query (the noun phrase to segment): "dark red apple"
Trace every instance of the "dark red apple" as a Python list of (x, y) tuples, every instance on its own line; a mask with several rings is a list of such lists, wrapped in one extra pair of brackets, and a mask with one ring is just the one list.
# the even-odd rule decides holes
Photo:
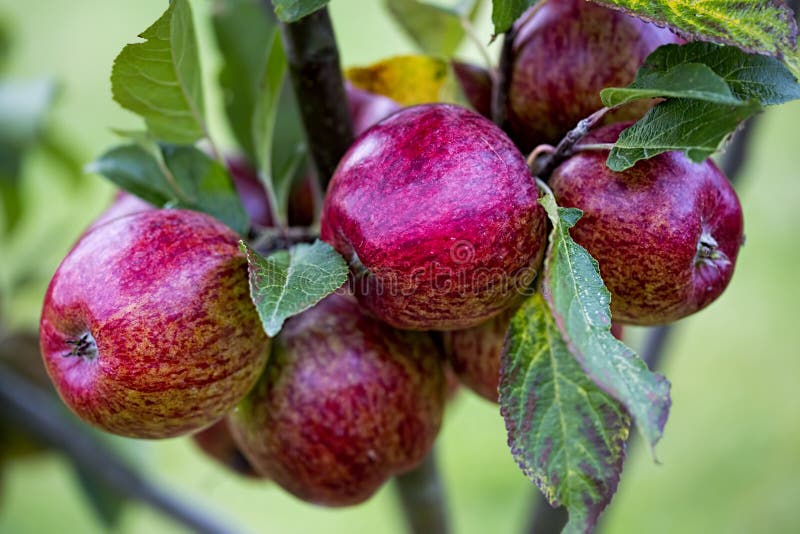
[(251, 392), (230, 416), (231, 430), (242, 451), (258, 471), (303, 500), (333, 506), (351, 505), (367, 500), (389, 477), (416, 467), (427, 455), (439, 430), (445, 398), (445, 384), (439, 352), (428, 333), (399, 331), (367, 315), (352, 297), (335, 293), (304, 313), (289, 319), (273, 343), (273, 350), (265, 372)]
[(345, 86), (349, 110), (351, 117), (355, 136), (359, 135), (378, 122), (402, 108), (400, 104), (385, 96), (377, 94), (357, 88), (347, 81)]
[[(611, 310), (615, 321), (632, 324), (651, 325), (671, 322), (700, 310), (716, 299), (729, 283), (743, 237), (742, 211), (737, 196), (724, 175), (710, 159), (697, 165), (678, 152), (669, 152), (637, 163), (632, 169), (619, 173), (611, 171), (605, 164), (608, 151), (589, 151), (576, 154), (557, 168), (549, 181), (560, 206), (580, 208), (585, 213), (570, 233), (598, 261), (601, 274), (612, 295)], [(605, 127), (585, 137), (585, 143), (614, 143), (622, 130), (630, 124), (618, 124)]]
[(184, 210), (148, 210), (112, 220), (87, 232), (60, 264), (46, 292), (40, 324), (40, 345), (46, 368), (64, 402), (84, 420), (110, 432), (132, 437), (163, 438), (187, 433), (210, 425), (229, 411), (254, 384), (266, 360), (269, 344), (249, 295), (246, 260), (238, 248), (238, 235), (208, 215)]
[(456, 330), (443, 333), (446, 354), (453, 370), (461, 382), (471, 390), (489, 401), (498, 402), (498, 389), (500, 378), (500, 368), (501, 356), (505, 338), (511, 320), (517, 309), (512, 307), (482, 324), (466, 329)]
[(259, 476), (246, 458), (241, 452), (229, 430), (227, 418), (224, 418), (211, 426), (192, 435), (193, 442), (208, 456), (235, 473), (249, 477), (255, 477)]
[(229, 156), (225, 161), (237, 192), (250, 219), (252, 225), (259, 227), (269, 227), (275, 224), (267, 194), (257, 172), (249, 161), (242, 156)]
[(492, 79), (490, 73), (485, 69), (474, 64), (453, 60), (451, 64), (462, 91), (467, 100), (475, 111), (486, 117), (491, 119), (492, 115)]
[(476, 325), (501, 312), (534, 278), (541, 261), (545, 244), (545, 215), (537, 200), (537, 190), (522, 155), (500, 128), (474, 112), (449, 104), (429, 104), (408, 108), (395, 113), (360, 136), (341, 160), (332, 180), (323, 207), (320, 235), (350, 262), (355, 293), (361, 303), (379, 318), (398, 328), (424, 330), (458, 329)]
[[(526, 12), (517, 24), (518, 33), (514, 43), (509, 91), (508, 117), (511, 136), (525, 153), (541, 143), (555, 144), (582, 119), (603, 106), (598, 95), (603, 88), (611, 86), (625, 86), (632, 82), (638, 69), (646, 57), (660, 45), (682, 41), (668, 30), (585, 0), (547, 0), (531, 8), (537, 10), (533, 16)], [(647, 100), (625, 106), (610, 118), (608, 122), (637, 119), (642, 116), (651, 104)]]
[[(475, 393), (492, 402), (498, 402), (501, 360), (506, 334), (512, 318), (516, 311), (516, 307), (512, 307), (486, 322), (472, 328), (443, 332), (444, 348), (452, 369), (462, 383)], [(611, 331), (614, 336), (621, 340), (622, 326), (614, 322)]]

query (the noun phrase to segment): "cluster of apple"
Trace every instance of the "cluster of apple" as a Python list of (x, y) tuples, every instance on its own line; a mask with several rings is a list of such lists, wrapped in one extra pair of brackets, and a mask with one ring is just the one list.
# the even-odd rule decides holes
[[(347, 88), (358, 137), (339, 164), (322, 205), (321, 236), (350, 263), (348, 287), (289, 320), (274, 339), (267, 338), (249, 296), (246, 260), (237, 247), (239, 236), (209, 216), (191, 211), (155, 209), (125, 194), (82, 237), (57, 270), (47, 292), (41, 320), (41, 348), (49, 374), (66, 404), (85, 420), (108, 431), (132, 437), (161, 438), (193, 433), (206, 451), (243, 473), (269, 478), (302, 499), (329, 505), (354, 504), (367, 498), (390, 477), (413, 468), (427, 455), (439, 431), (446, 397), (446, 360), (466, 386), (496, 402), (501, 350), (509, 320), (524, 297), (534, 291), (547, 245), (547, 220), (523, 152), (558, 140), (580, 119), (599, 108), (600, 88), (627, 85), (646, 56), (659, 45), (679, 41), (669, 31), (580, 0), (550, 0), (520, 20), (511, 73), (507, 133), (480, 114), (456, 105), (439, 103), (403, 108), (386, 98)], [(679, 153), (666, 153), (618, 174), (606, 168), (604, 150), (580, 150), (555, 170), (548, 181), (559, 203), (585, 211), (571, 235), (593, 255), (612, 294), (612, 315), (618, 323), (649, 325), (674, 321), (707, 306), (728, 285), (742, 238), (742, 214), (736, 195), (712, 161), (696, 165)], [(645, 111), (635, 106), (624, 109), (583, 141), (594, 147), (612, 144), (625, 124)], [(244, 178), (231, 168), (254, 221), (270, 225)], [(476, 108), (486, 113), (486, 95), (472, 95), (464, 85)]]

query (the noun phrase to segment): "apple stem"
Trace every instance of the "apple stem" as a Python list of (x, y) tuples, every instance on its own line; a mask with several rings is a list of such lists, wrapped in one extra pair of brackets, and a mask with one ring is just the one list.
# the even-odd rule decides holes
[(555, 147), (551, 145), (547, 144), (541, 144), (534, 148), (534, 149), (529, 155), (526, 160), (528, 167), (531, 171), (534, 176), (537, 174), (533, 171), (538, 168), (539, 166), (537, 162), (539, 158), (551, 154), (555, 151)]
[(327, 7), (323, 8), (295, 22), (279, 24), (292, 83), (309, 147), (309, 151), (320, 180), (321, 189), (325, 191), (340, 159), (353, 142), (354, 136), (347, 100), (337, 44)]
[(409, 532), (415, 534), (446, 534), (450, 532), (450, 528), (444, 486), (437, 466), (435, 447), (423, 461), (421, 465), (395, 478), (395, 484), (404, 512)]
[(313, 243), (319, 236), (318, 231), (312, 228), (304, 227), (288, 227), (286, 228), (266, 228), (261, 231), (251, 245), (260, 254), (265, 255), (280, 249), (286, 249), (296, 244), (303, 243)]

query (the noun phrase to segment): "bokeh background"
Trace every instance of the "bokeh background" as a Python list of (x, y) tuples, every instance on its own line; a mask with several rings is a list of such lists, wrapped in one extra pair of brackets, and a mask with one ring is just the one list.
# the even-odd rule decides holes
[[(605, 516), (605, 531), (615, 533), (797, 533), (800, 529), (800, 311), (797, 274), (800, 263), (800, 155), (797, 138), (800, 104), (794, 103), (767, 111), (758, 125), (754, 144), (738, 188), (744, 205), (747, 239), (729, 290), (708, 309), (680, 323), (663, 369), (673, 384), (673, 407), (663, 440), (657, 448), (659, 466), (639, 441), (632, 449), (619, 491)], [(52, 123), (57, 136), (87, 163), (117, 140), (109, 128), (137, 128), (141, 123), (111, 100), (109, 77), (112, 62), (117, 53), (165, 10), (165, 0), (0, 0), (0, 17), (11, 30), (12, 52), (3, 74), (17, 79), (54, 78), (62, 86)], [(391, 483), (366, 505), (336, 511), (302, 504), (273, 485), (239, 479), (202, 456), (187, 438), (150, 442), (108, 438), (113, 446), (168, 490), (230, 520), (231, 527), (247, 532), (403, 533), (403, 524)], [(35, 328), (46, 282), (78, 234), (109, 202), (113, 189), (98, 176), (86, 175), (78, 185), (67, 179), (62, 168), (35, 152), (25, 162), (24, 181), (25, 215), (13, 238), (0, 237), (0, 283), (4, 296), (3, 317), (14, 328)], [(507, 447), (504, 427), (497, 407), (463, 391), (449, 407), (437, 451), (451, 504), (455, 533), (516, 532), (522, 528), (534, 502), (534, 488), (515, 466)], [(90, 534), (107, 530), (95, 515), (65, 458), (56, 453), (15, 458), (5, 469), (0, 496), (0, 532), (12, 534), (71, 532)], [(366, 64), (394, 54), (415, 51), (377, 1), (333, 0), (331, 11), (345, 66)], [(210, 0), (193, 0), (212, 112), (212, 131), (229, 144), (214, 83), (218, 62), (209, 25)], [(144, 506), (128, 505), (115, 531), (133, 533), (181, 532), (181, 527)], [(479, 18), (478, 33), (488, 41), (490, 28), (486, 7)], [(475, 49), (466, 43), (462, 55), (480, 61)]]

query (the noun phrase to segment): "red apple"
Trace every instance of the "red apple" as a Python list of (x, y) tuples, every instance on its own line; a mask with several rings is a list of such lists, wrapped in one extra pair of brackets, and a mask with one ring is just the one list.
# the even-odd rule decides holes
[(231, 176), (233, 183), (253, 226), (262, 227), (270, 227), (275, 223), (266, 191), (255, 169), (249, 161), (243, 156), (229, 156), (225, 161)]
[(359, 135), (381, 120), (402, 108), (402, 106), (393, 100), (385, 96), (373, 93), (357, 88), (347, 81), (345, 86), (349, 110), (352, 121), (355, 136)]
[(512, 307), (482, 324), (466, 329), (444, 332), (445, 352), (453, 370), (463, 384), (482, 397), (493, 402), (498, 402), (499, 398), (498, 388), (500, 379), (500, 368), (501, 358), (505, 337), (516, 308)]
[(460, 61), (452, 61), (451, 65), (464, 95), (474, 110), (491, 120), (492, 114), (492, 79), (489, 72), (485, 69), (473, 64)]
[(429, 104), (404, 109), (384, 120), (359, 137), (342, 159), (334, 175), (323, 206), (321, 236), (350, 262), (355, 293), (361, 303), (379, 318), (398, 328), (424, 330), (465, 328), (483, 322), (506, 308), (515, 296), (533, 280), (542, 259), (546, 238), (545, 214), (537, 201), (537, 190), (522, 155), (502, 131), (482, 116), (455, 105)]
[[(632, 169), (619, 173), (611, 171), (605, 164), (608, 151), (589, 151), (576, 154), (557, 168), (549, 181), (560, 206), (580, 208), (585, 213), (570, 233), (598, 261), (601, 274), (612, 295), (611, 310), (615, 321), (632, 324), (651, 325), (671, 322), (700, 310), (716, 299), (729, 283), (743, 237), (742, 211), (737, 196), (724, 175), (710, 159), (697, 165), (679, 152), (669, 152), (637, 163)], [(584, 143), (614, 143), (628, 123), (606, 126), (586, 137)]]
[[(445, 352), (452, 368), (459, 380), (471, 390), (482, 397), (495, 403), (499, 402), (499, 385), (502, 353), (507, 331), (517, 308), (512, 307), (486, 322), (472, 328), (443, 332)], [(613, 322), (611, 331), (614, 336), (621, 340), (622, 326)]]
[(289, 319), (273, 343), (273, 351), (265, 372), (259, 382), (231, 415), (231, 430), (242, 451), (258, 471), (303, 500), (333, 506), (351, 505), (367, 500), (389, 477), (416, 467), (428, 453), (439, 430), (445, 398), (445, 384), (439, 352), (427, 333), (398, 331), (364, 313), (353, 298), (335, 293), (304, 313)]
[[(518, 31), (513, 48), (508, 108), (508, 116), (511, 136), (525, 153), (541, 143), (555, 144), (582, 119), (603, 106), (598, 95), (603, 88), (611, 86), (626, 86), (632, 82), (638, 69), (648, 55), (660, 45), (682, 41), (670, 31), (617, 11), (583, 0), (548, 0), (531, 8), (537, 10), (531, 17), (527, 11), (516, 25)], [(624, 107), (608, 121), (629, 120), (640, 118), (651, 104), (647, 101), (642, 101)]]
[(227, 417), (214, 424), (192, 435), (193, 441), (206, 455), (232, 471), (238, 474), (250, 477), (258, 477), (251, 464), (241, 452), (229, 430)]
[(266, 360), (269, 344), (249, 295), (246, 260), (238, 248), (238, 235), (208, 215), (184, 210), (148, 210), (113, 220), (86, 233), (59, 266), (46, 292), (40, 324), (40, 345), (46, 368), (64, 402), (85, 421), (111, 432), (131, 437), (160, 438), (184, 434), (211, 424), (228, 412), (254, 384)]

